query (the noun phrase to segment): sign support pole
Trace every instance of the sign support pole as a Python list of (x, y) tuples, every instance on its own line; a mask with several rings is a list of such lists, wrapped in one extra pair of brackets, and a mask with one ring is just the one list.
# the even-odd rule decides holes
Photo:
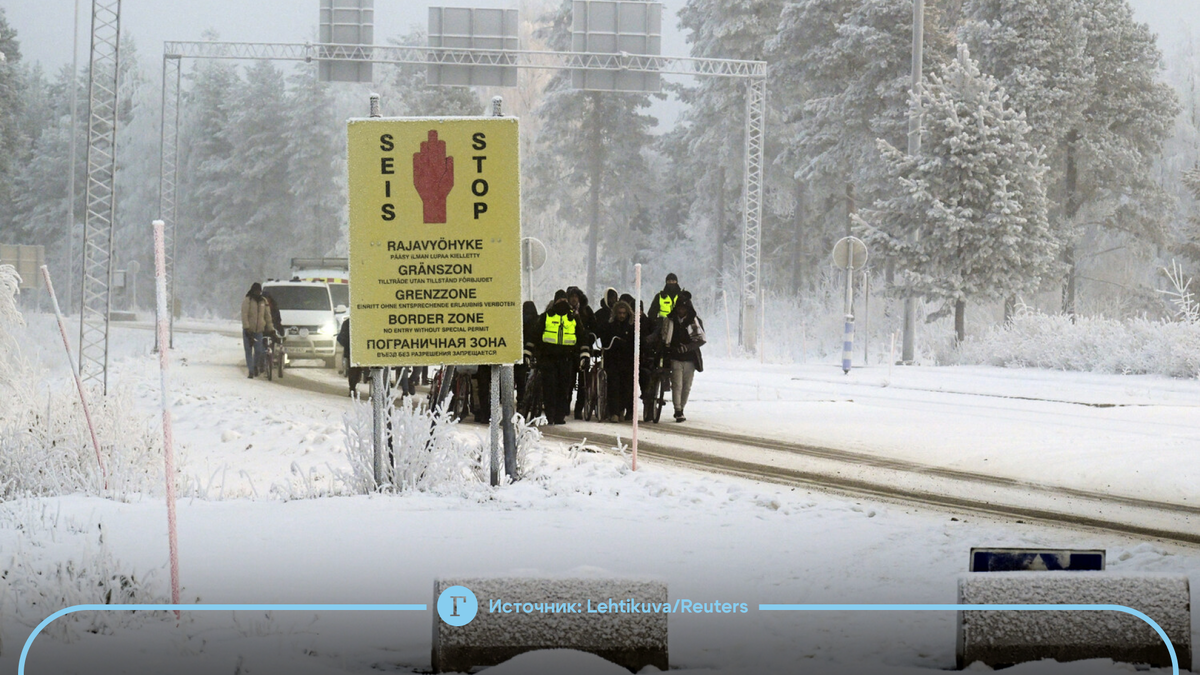
[(854, 333), (853, 298), (853, 283), (854, 269), (852, 265), (847, 265), (846, 272), (845, 311), (844, 338), (843, 359), (842, 367), (845, 375), (851, 370)]
[[(492, 416), (495, 420), (497, 405), (497, 398), (499, 399), (500, 419), (504, 456), (505, 472), (510, 482), (517, 479), (516, 452), (516, 437), (513, 419), (515, 412), (515, 376), (513, 364), (502, 364), (492, 375), (492, 383), (494, 394), (492, 400)], [(497, 96), (492, 99), (491, 116), (496, 117), (503, 117), (503, 97)], [(533, 296), (532, 283), (532, 265), (530, 264), (528, 274), (528, 289), (530, 300)], [(493, 484), (498, 485), (498, 475)], [(499, 384), (497, 385), (497, 373), (499, 377)], [(496, 467), (495, 458), (492, 466)], [(498, 471), (495, 467), (492, 472)], [(532, 250), (532, 244), (528, 245)], [(493, 459), (497, 454), (493, 453)]]
[(501, 405), (502, 415), (501, 424), (503, 436), (504, 459), (506, 474), (510, 481), (515, 481), (518, 477), (516, 436), (513, 421), (515, 413), (515, 388), (514, 365), (505, 364), (500, 369)]
[(500, 404), (501, 381), (499, 377), (499, 367), (490, 367), (492, 371), (489, 378), (490, 385), (489, 424), (490, 454), (490, 485), (496, 487), (500, 485), (500, 464), (501, 460), (500, 422), (503, 416)]
[[(386, 375), (386, 369), (377, 367), (370, 370), (371, 381), (370, 392), (372, 407), (373, 433), (372, 437), (373, 445), (373, 458), (374, 478), (376, 489), (381, 488), (385, 482), (385, 477), (383, 456), (385, 441), (384, 421), (386, 416), (386, 398), (389, 379)], [(380, 102), (380, 95), (372, 92), (369, 99), (369, 115), (374, 118), (381, 117)]]

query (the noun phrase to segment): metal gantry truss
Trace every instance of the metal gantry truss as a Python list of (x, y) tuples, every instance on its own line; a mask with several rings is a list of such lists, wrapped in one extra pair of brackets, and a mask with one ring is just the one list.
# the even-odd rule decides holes
[(114, 180), (116, 165), (115, 144), (116, 140), (120, 43), (120, 0), (94, 0), (92, 4), (92, 31), (90, 64), (86, 206), (83, 253), (80, 341), (80, 373), (84, 383), (99, 383), (107, 393), (107, 375), (109, 323), (115, 206)]
[(752, 79), (747, 85), (743, 201), (743, 287), (742, 346), (751, 351), (756, 350), (758, 334), (758, 315), (761, 310), (760, 260), (761, 246), (761, 222), (764, 172), (763, 161), (764, 152), (766, 79)]
[[(396, 64), (502, 66), (535, 69), (652, 72), (666, 75), (737, 78), (747, 80), (746, 100), (745, 169), (743, 196), (743, 320), (742, 345), (752, 351), (756, 349), (758, 299), (760, 288), (761, 218), (763, 189), (763, 159), (767, 63), (760, 61), (641, 55), (517, 50), (456, 49), (413, 46), (363, 46), (304, 43), (242, 43), (206, 41), (164, 42), (164, 106), (163, 154), (160, 207), (170, 240), (174, 240), (176, 193), (176, 171), (174, 159), (178, 153), (179, 62), (182, 58), (249, 60), (317, 61), (327, 59)], [(175, 118), (167, 119), (167, 97), (174, 98)], [(168, 83), (167, 69), (174, 67), (175, 79)], [(172, 123), (176, 128), (168, 134), (165, 126)], [(174, 275), (169, 264), (168, 273)]]

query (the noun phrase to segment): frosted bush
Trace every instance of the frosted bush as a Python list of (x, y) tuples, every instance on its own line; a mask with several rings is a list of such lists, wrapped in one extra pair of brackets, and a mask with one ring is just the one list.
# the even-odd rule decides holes
[[(415, 397), (406, 397), (388, 408), (392, 438), (391, 460), (393, 482), (385, 488), (401, 492), (418, 491), (445, 494), (465, 494), (486, 486), (490, 479), (490, 450), (487, 442), (476, 435), (462, 430), (446, 406), (431, 410)], [(342, 472), (337, 478), (347, 492), (365, 494), (375, 490), (371, 405), (358, 401), (344, 417), (347, 449), (351, 466), (350, 472)], [(514, 421), (517, 444), (517, 476), (521, 475), (528, 463), (529, 451), (540, 445), (542, 437), (535, 425), (516, 415)]]
[(980, 337), (966, 340), (953, 360), (963, 364), (983, 364), (1007, 367), (1036, 367), (1063, 370), (1101, 372), (1123, 374), (1159, 374), (1173, 377), (1194, 378), (1200, 375), (1200, 324), (1139, 319), (1123, 321), (1099, 317), (1077, 317), (1074, 323), (1066, 315), (1049, 315), (1021, 306), (1010, 324), (995, 327)]
[(138, 493), (162, 491), (161, 442), (153, 426), (136, 412), (130, 393), (119, 388), (107, 396), (90, 395), (91, 412), (108, 474), (107, 481), (101, 476), (94, 449), (73, 381), (69, 378), (50, 379), (49, 370), (29, 362), (18, 350), (26, 327), (15, 303), (17, 277), (10, 266), (0, 266), (0, 501), (21, 497), (85, 493), (123, 499)]
[[(0, 563), (0, 606), (26, 626), (34, 627), (51, 613), (63, 608), (84, 604), (169, 604), (170, 598), (160, 594), (153, 571), (141, 574), (129, 570), (115, 560), (106, 547), (102, 545), (98, 549), (86, 548), (77, 558), (40, 565), (29, 555), (17, 554)], [(170, 612), (155, 613), (139, 612), (85, 612), (68, 615), (52, 623), (43, 631), (44, 635), (68, 641), (78, 637), (81, 631), (110, 635), (115, 627), (138, 626), (156, 618), (174, 618)]]

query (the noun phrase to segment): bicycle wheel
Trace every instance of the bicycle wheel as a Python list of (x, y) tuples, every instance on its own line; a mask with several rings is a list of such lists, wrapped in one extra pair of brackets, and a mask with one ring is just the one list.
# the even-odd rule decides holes
[(608, 397), (607, 374), (603, 369), (599, 369), (596, 379), (597, 383), (596, 392), (597, 390), (597, 402), (596, 406), (597, 416), (600, 421), (605, 421), (611, 413), (608, 409)]
[(643, 413), (643, 422), (648, 423), (653, 421), (655, 396), (657, 383), (657, 375), (651, 374), (646, 391), (642, 391)]
[(520, 403), (519, 412), (526, 421), (530, 421), (536, 418), (541, 412), (541, 378), (539, 370), (536, 367), (531, 369), (526, 381), (525, 391), (525, 395)]
[(666, 386), (662, 372), (655, 375), (655, 390), (654, 388), (655, 397), (652, 402), (653, 408), (653, 422), (658, 423), (660, 419), (663, 406), (665, 402), (664, 397), (664, 393)]
[(278, 377), (283, 380), (286, 358), (286, 354), (283, 352), (282, 345), (279, 345), (277, 351), (275, 360), (277, 364)]
[(585, 401), (583, 409), (583, 419), (590, 422), (596, 409), (596, 386), (594, 373), (590, 370), (585, 376)]
[(274, 378), (274, 350), (269, 344), (265, 352), (264, 363), (268, 381), (272, 381)]

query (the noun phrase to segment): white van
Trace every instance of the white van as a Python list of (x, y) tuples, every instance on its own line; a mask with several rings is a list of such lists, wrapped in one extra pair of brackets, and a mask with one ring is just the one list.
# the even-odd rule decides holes
[(286, 358), (285, 363), (298, 359), (319, 359), (324, 361), (326, 367), (335, 367), (337, 350), (336, 340), (339, 326), (329, 286), (324, 282), (294, 280), (290, 281), (268, 281), (263, 286), (263, 292), (271, 295), (279, 309), (284, 351)]

